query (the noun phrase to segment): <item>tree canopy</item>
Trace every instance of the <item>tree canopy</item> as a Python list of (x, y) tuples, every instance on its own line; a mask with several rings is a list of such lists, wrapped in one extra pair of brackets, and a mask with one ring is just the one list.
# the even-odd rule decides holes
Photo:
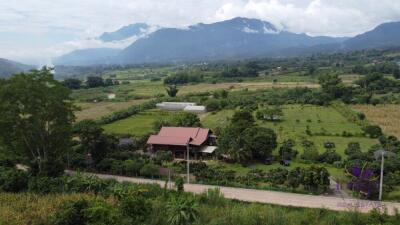
[(0, 95), (0, 138), (7, 150), (27, 160), (27, 164), (37, 171), (39, 174), (48, 175), (54, 172), (54, 168), (49, 169), (48, 164), (56, 165), (66, 153), (70, 146), (72, 121), (74, 121), (73, 108), (74, 108), (69, 96), (70, 90), (54, 79), (50, 69), (44, 68), (40, 70), (35, 70), (29, 73), (23, 73), (14, 75), (8, 80), (1, 82)]

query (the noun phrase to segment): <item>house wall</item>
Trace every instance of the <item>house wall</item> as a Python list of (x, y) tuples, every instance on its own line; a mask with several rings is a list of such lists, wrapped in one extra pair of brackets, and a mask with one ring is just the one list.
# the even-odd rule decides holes
[[(152, 145), (151, 147), (153, 155), (154, 154), (158, 151), (171, 151), (174, 157), (174, 159), (184, 159), (188, 158), (186, 156), (187, 151), (186, 146), (182, 146), (164, 145)], [(199, 154), (198, 151), (201, 148), (197, 146), (190, 146), (190, 159), (197, 159)]]

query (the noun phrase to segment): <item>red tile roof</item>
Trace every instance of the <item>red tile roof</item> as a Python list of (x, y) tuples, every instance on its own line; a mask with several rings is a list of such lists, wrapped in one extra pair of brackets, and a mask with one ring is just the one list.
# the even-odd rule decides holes
[(148, 140), (146, 144), (167, 145), (172, 145), (185, 146), (189, 141), (189, 144), (199, 146), (207, 140), (208, 136), (210, 130), (203, 128), (181, 127), (162, 127), (158, 135), (151, 135)]

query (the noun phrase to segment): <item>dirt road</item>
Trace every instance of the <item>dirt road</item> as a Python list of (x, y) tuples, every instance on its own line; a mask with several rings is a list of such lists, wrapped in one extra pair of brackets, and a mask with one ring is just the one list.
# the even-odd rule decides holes
[[(340, 211), (357, 210), (361, 212), (367, 212), (375, 208), (382, 209), (387, 208), (389, 214), (394, 214), (396, 209), (400, 211), (400, 203), (372, 201), (349, 198), (345, 198), (321, 196), (301, 194), (272, 191), (249, 189), (216, 186), (196, 184), (185, 184), (184, 188), (186, 192), (201, 193), (208, 189), (219, 188), (221, 193), (227, 198), (250, 202), (255, 202), (288, 206), (315, 208), (324, 208), (332, 210)], [(166, 181), (148, 179), (127, 177), (111, 175), (100, 174), (84, 173), (88, 175), (93, 175), (103, 179), (114, 179), (120, 182), (145, 183), (157, 184), (164, 187)], [(76, 172), (71, 171), (67, 171), (67, 173), (72, 175)], [(174, 187), (171, 183), (168, 187)]]

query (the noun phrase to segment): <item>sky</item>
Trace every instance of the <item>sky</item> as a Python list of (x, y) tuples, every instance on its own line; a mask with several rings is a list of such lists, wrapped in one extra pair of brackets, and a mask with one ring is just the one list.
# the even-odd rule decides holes
[(372, 29), (381, 23), (393, 21), (400, 21), (400, 0), (0, 0), (0, 58), (6, 58), (33, 64), (41, 64), (50, 63), (52, 58), (76, 49), (100, 47), (116, 47), (121, 48), (131, 44), (134, 40), (117, 43), (103, 43), (95, 38), (107, 31), (113, 31), (125, 25), (140, 22), (166, 27), (183, 27), (201, 22), (208, 23), (229, 19), (237, 16), (261, 19), (272, 23), (279, 28), (298, 33), (306, 33), (310, 35), (347, 36), (353, 36)]

